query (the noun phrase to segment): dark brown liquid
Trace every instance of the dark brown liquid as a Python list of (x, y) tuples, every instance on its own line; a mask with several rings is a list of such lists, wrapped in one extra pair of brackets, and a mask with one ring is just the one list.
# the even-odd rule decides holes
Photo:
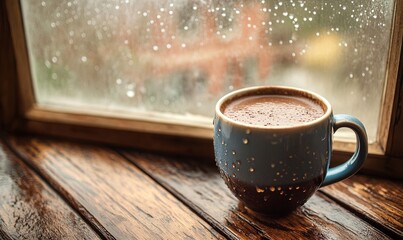
[(310, 122), (320, 117), (324, 114), (324, 111), (320, 105), (309, 99), (304, 97), (277, 95), (259, 95), (257, 96), (248, 96), (237, 99), (227, 105), (224, 111), (225, 115), (234, 120), (240, 122), (254, 125), (267, 126), (291, 126), (298, 125), (302, 123)]
[(226, 175), (223, 171), (221, 174), (227, 185), (234, 194), (240, 200), (250, 209), (260, 213), (276, 216), (281, 216), (289, 213), (305, 203), (315, 192), (318, 188), (324, 176), (319, 176), (311, 180), (302, 182), (294, 183), (286, 185), (274, 185), (260, 186), (254, 185), (240, 181), (236, 178)]

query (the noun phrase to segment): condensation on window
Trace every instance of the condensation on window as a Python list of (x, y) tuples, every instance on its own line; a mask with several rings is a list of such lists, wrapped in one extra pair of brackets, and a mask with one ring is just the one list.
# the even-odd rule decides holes
[(85, 106), (108, 111), (122, 111), (132, 113), (160, 113), (162, 118), (172, 114), (190, 120), (200, 116), (211, 122), (215, 103), (223, 94), (242, 87), (260, 85), (283, 85), (300, 87), (314, 91), (322, 95), (332, 103), (335, 113), (345, 113), (355, 115), (364, 122), (371, 140), (375, 140), (384, 86), (394, 3), (390, 0), (313, 1), (289, 0), (274, 1), (232, 0), (225, 1), (211, 0), (25, 0), (21, 2), (32, 74), (37, 101), (41, 104), (63, 105), (80, 107)]

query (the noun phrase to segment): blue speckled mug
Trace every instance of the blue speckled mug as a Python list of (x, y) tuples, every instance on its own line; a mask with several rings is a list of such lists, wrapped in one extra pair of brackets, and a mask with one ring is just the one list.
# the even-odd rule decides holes
[[(216, 105), (214, 123), (214, 147), (216, 163), (225, 182), (234, 195), (248, 208), (257, 212), (273, 215), (284, 215), (304, 204), (315, 192), (319, 188), (336, 182), (346, 178), (356, 173), (362, 165), (367, 156), (368, 147), (366, 131), (362, 123), (354, 117), (349, 115), (333, 115), (331, 106), (327, 100), (317, 94), (301, 89), (286, 87), (263, 86), (241, 89), (228, 94), (221, 98)], [(310, 99), (321, 106), (324, 112), (322, 116), (312, 121), (293, 126), (284, 126), (266, 127), (238, 122), (224, 115), (224, 109), (231, 102), (244, 96), (271, 95), (269, 94), (302, 97)], [(342, 127), (346, 127), (351, 129), (355, 132), (357, 139), (356, 151), (348, 161), (338, 166), (329, 168), (332, 155), (332, 140), (333, 132)]]

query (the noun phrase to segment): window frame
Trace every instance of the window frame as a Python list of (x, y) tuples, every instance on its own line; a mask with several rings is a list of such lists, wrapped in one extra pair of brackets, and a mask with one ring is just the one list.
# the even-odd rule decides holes
[[(0, 33), (2, 37), (0, 42), (2, 47), (0, 73), (3, 78), (0, 84), (1, 98), (0, 119), (1, 127), (8, 132), (13, 131), (68, 138), (142, 149), (196, 157), (206, 157), (213, 158), (212, 132), (212, 124), (199, 123), (191, 124), (180, 119), (162, 121), (155, 116), (137, 117), (132, 114), (106, 114), (99, 111), (87, 109), (77, 109), (70, 107), (59, 107), (41, 106), (35, 103), (30, 67), (21, 13), (20, 1), (7, 0), (1, 2), (1, 28)], [(403, 96), (402, 74), (403, 0), (396, 0), (395, 2), (387, 70), (386, 86), (383, 93), (382, 107), (379, 121), (380, 125), (376, 142), (369, 145), (369, 156), (364, 166), (364, 170), (378, 174), (401, 178), (403, 174), (403, 154), (401, 148), (403, 144), (403, 121), (401, 116)], [(332, 163), (338, 164), (346, 160), (355, 148), (354, 142), (347, 142), (335, 141), (333, 146), (334, 150), (334, 158)]]

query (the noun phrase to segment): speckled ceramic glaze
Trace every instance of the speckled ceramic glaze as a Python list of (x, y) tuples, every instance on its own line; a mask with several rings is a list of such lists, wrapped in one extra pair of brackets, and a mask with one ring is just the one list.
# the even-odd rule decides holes
[[(285, 214), (304, 204), (318, 188), (344, 179), (354, 174), (361, 166), (367, 155), (367, 138), (365, 129), (360, 121), (350, 115), (339, 115), (333, 116), (331, 106), (326, 99), (314, 93), (300, 89), (284, 87), (272, 87), (268, 86), (242, 89), (231, 93), (220, 99), (216, 106), (216, 113), (214, 121), (214, 146), (216, 163), (225, 182), (235, 196), (249, 208), (258, 212), (277, 215)], [(228, 103), (243, 96), (256, 96), (256, 95), (275, 94), (307, 97), (321, 106), (325, 112), (323, 116), (313, 121), (295, 126), (264, 127), (236, 122), (225, 116), (223, 112)], [(332, 133), (341, 127), (347, 127), (353, 129), (357, 136), (357, 148), (351, 159), (339, 166), (329, 169), (332, 149)]]

